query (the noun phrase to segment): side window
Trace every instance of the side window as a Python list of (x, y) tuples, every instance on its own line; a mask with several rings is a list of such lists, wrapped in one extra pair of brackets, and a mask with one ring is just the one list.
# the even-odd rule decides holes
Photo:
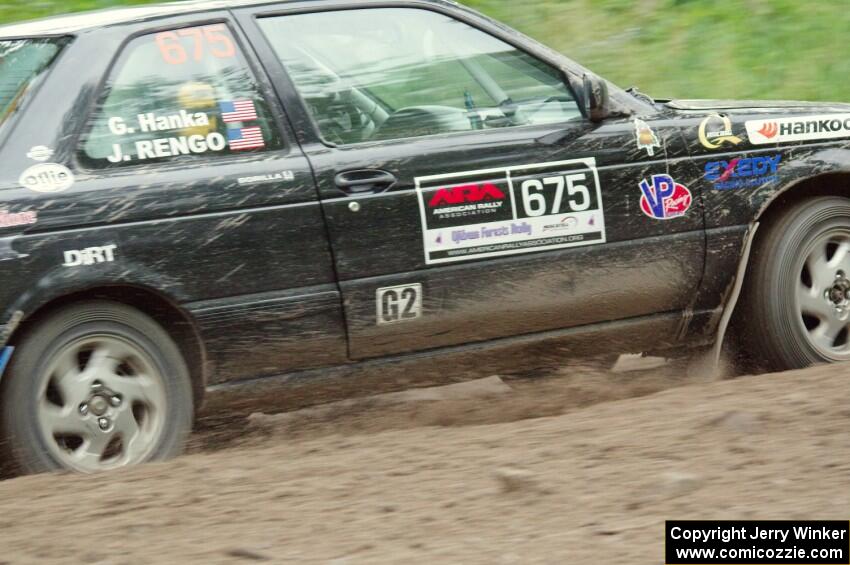
[(89, 167), (100, 168), (145, 163), (195, 159), (213, 156), (280, 148), (282, 142), (254, 77), (228, 29), (223, 23), (165, 31), (136, 38), (126, 46), (108, 80), (81, 146), (81, 158)]
[(432, 11), (406, 8), (376, 8), (332, 11), (262, 18), (258, 23), (289, 74), (326, 141), (341, 144), (429, 135), (453, 132), (561, 122), (580, 116), (579, 110), (559, 71), (477, 28)]

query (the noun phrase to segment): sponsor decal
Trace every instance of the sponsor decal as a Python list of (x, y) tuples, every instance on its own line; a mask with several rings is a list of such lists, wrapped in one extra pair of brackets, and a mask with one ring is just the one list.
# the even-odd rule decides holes
[(778, 168), (782, 159), (781, 153), (771, 156), (763, 156), (748, 158), (734, 158), (728, 161), (722, 160), (705, 163), (705, 177), (714, 183), (714, 188), (718, 190), (727, 190), (760, 186), (769, 183), (778, 181)]
[[(160, 138), (149, 140), (141, 140), (134, 143), (136, 160), (145, 160), (172, 157), (181, 155), (202, 154), (211, 151), (221, 151), (227, 147), (227, 141), (222, 134), (215, 132), (205, 135), (197, 135)], [(113, 144), (113, 154), (106, 157), (110, 163), (117, 163), (130, 161), (134, 158), (129, 154), (124, 153), (121, 144)]]
[(233, 123), (257, 120), (258, 118), (254, 102), (250, 100), (237, 100), (233, 101), (226, 101), (218, 103), (224, 123)]
[(415, 179), (420, 208), (426, 264), (435, 264), (561, 248), (605, 243), (605, 229), (600, 186), (595, 158), (565, 161), (419, 177)]
[(747, 121), (745, 125), (751, 144), (758, 145), (802, 141), (807, 141), (844, 138), (850, 137), (850, 113), (822, 115)]
[(265, 146), (263, 135), (260, 127), (256, 126), (252, 127), (229, 129), (227, 131), (227, 142), (231, 150), (235, 151), (261, 148)]
[(53, 156), (54, 152), (51, 148), (43, 145), (39, 145), (31, 148), (26, 155), (29, 158), (35, 161), (42, 162), (49, 160)]
[(36, 192), (47, 193), (61, 192), (71, 187), (74, 183), (74, 177), (72, 172), (68, 168), (63, 165), (54, 163), (43, 163), (31, 167), (27, 169), (19, 176), (19, 185)]
[(673, 178), (666, 174), (652, 175), (651, 181), (643, 180), (639, 184), (642, 194), (640, 201), (640, 206), (643, 213), (652, 218), (660, 220), (668, 220), (685, 215), (692, 204), (692, 196), (690, 190), (685, 186), (675, 182)]
[(2, 377), (14, 351), (15, 347), (13, 346), (5, 346), (0, 353), (0, 377)]
[(136, 118), (137, 127), (129, 127), (122, 117), (111, 117), (106, 121), (111, 133), (117, 136), (135, 133), (138, 129), (143, 132), (161, 132), (201, 127), (210, 125), (210, 120), (208, 114), (201, 112), (188, 112), (184, 109), (176, 113), (159, 115), (155, 113), (138, 114)]
[(422, 286), (419, 282), (414, 284), (380, 288), (376, 290), (376, 319), (378, 325), (390, 324), (414, 320), (422, 317)]
[(7, 210), (0, 210), (0, 228), (9, 227), (13, 227), (25, 225), (29, 225), (37, 223), (37, 211), (28, 211), (16, 213), (12, 213)]
[(91, 247), (79, 250), (69, 250), (64, 252), (64, 261), (63, 266), (68, 267), (85, 266), (100, 263), (114, 262), (114, 252), (118, 246), (114, 244), (103, 246), (99, 246)]
[(655, 148), (660, 148), (661, 146), (659, 139), (651, 127), (643, 120), (636, 118), (634, 119), (636, 141), (638, 149), (644, 149), (650, 157), (655, 156)]
[[(567, 216), (562, 218), (560, 222), (556, 224), (550, 224), (542, 227), (544, 232), (555, 231), (569, 231), (578, 227), (579, 223), (578, 219), (574, 216)], [(589, 218), (588, 225), (593, 225), (593, 218)]]
[(280, 180), (285, 181), (294, 181), (294, 174), (292, 170), (287, 170), (276, 173), (271, 173), (263, 175), (258, 175), (246, 177), (242, 177), (237, 180), (240, 185), (246, 184), (250, 184), (264, 182), (268, 182)]
[(700, 124), (698, 133), (700, 142), (706, 149), (718, 149), (724, 147), (739, 145), (743, 140), (739, 137), (734, 135), (732, 131), (732, 123), (728, 116), (716, 114), (712, 114), (704, 119)]
[(158, 33), (154, 37), (154, 41), (159, 50), (164, 62), (170, 65), (182, 65), (189, 61), (201, 61), (208, 55), (218, 58), (232, 58), (236, 53), (236, 48), (225, 25), (220, 24), (187, 28)]

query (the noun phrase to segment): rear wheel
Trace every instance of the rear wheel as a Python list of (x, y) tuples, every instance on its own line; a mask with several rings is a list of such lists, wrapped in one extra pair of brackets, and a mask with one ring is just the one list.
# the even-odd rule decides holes
[(30, 473), (64, 469), (82, 472), (95, 472), (174, 456), (180, 452), (190, 429), (193, 415), (192, 392), (187, 368), (177, 346), (160, 326), (139, 311), (117, 303), (93, 301), (70, 306), (46, 318), (24, 336), (17, 348), (3, 383), (2, 398), (2, 420), (8, 454), (20, 472)]
[(746, 340), (760, 363), (773, 370), (800, 368), (815, 364), (850, 360), (850, 219), (850, 200), (838, 197), (821, 197), (799, 203), (765, 231), (765, 236), (755, 250), (742, 299), (741, 320)]

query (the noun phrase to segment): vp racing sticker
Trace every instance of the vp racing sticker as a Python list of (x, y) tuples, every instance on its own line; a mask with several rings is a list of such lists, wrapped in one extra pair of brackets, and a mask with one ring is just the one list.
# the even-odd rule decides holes
[(415, 179), (419, 202), (426, 264), (435, 264), (561, 248), (591, 245), (605, 242), (605, 226), (599, 178), (594, 158), (574, 160), (419, 177)]
[(692, 204), (692, 195), (689, 189), (683, 185), (678, 183), (667, 174), (652, 175), (651, 180), (642, 180), (639, 185), (642, 193), (640, 201), (640, 207), (644, 214), (652, 218), (660, 220), (667, 220), (682, 216), (686, 214)]

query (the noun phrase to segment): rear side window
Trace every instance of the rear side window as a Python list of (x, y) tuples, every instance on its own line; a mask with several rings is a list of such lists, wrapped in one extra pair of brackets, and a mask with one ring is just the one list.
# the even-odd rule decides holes
[(267, 105), (261, 96), (257, 81), (225, 24), (212, 24), (160, 32), (135, 38), (125, 48), (112, 72), (82, 143), (82, 160), (92, 167), (99, 168), (215, 157), (247, 152), (257, 152), (280, 148), (282, 143)]
[(50, 39), (32, 39), (6, 40), (0, 41), (0, 123), (4, 122), (17, 108), (33, 82), (39, 75), (49, 68), (67, 40), (63, 38), (54, 38)]

